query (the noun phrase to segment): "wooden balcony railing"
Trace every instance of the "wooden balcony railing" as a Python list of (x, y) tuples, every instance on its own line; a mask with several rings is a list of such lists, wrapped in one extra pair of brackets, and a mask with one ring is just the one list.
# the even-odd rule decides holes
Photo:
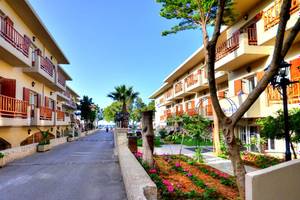
[(248, 38), (248, 44), (251, 45), (257, 45), (257, 29), (255, 28), (247, 28)]
[(184, 113), (184, 111), (182, 110), (177, 110), (176, 112), (176, 116), (182, 116)]
[(43, 70), (52, 77), (54, 76), (54, 71), (55, 67), (51, 61), (47, 58), (45, 58), (41, 56), (40, 57), (40, 66), (42, 70)]
[[(300, 103), (300, 83), (295, 83), (291, 85), (287, 88), (288, 102), (290, 104), (295, 104)], [(267, 89), (267, 95), (269, 104), (282, 104), (282, 97), (278, 90), (275, 88), (274, 90), (272, 86), (268, 86)]]
[(169, 89), (165, 94), (165, 98), (167, 99), (172, 97), (173, 95), (173, 88)]
[(57, 76), (58, 79), (57, 80), (60, 85), (64, 87), (66, 86), (66, 80), (63, 74), (62, 74), (60, 70), (58, 70), (58, 78)]
[(172, 113), (170, 109), (168, 109), (164, 111), (164, 114), (166, 118), (168, 118), (172, 117)]
[(62, 111), (58, 110), (56, 110), (57, 116), (57, 120), (60, 121), (64, 121), (65, 115), (66, 114)]
[(175, 94), (176, 94), (183, 91), (183, 87), (182, 82), (179, 82), (175, 84)]
[(53, 110), (49, 108), (45, 107), (40, 107), (40, 120), (52, 120), (52, 114)]
[(220, 44), (216, 49), (216, 59), (217, 61), (224, 57), (228, 54), (235, 50), (239, 47), (239, 39), (240, 33), (239, 31), (235, 33), (230, 37), (230, 38)]
[(23, 53), (27, 58), (29, 54), (29, 47), (31, 42), (29, 38), (26, 36), (25, 35), (23, 36), (14, 28), (12, 23), (9, 18), (0, 17), (0, 33), (3, 38), (18, 50)]
[(186, 78), (185, 80), (186, 84), (187, 88), (188, 88), (194, 85), (198, 82), (198, 79), (197, 74), (191, 74), (187, 77)]
[[(269, 9), (265, 11), (263, 15), (264, 23), (264, 30), (266, 31), (271, 28), (277, 24), (278, 24), (279, 20), (281, 7), (282, 3), (282, 0), (278, 0), (276, 1), (275, 1), (274, 5), (269, 8)], [(292, 0), (291, 5), (290, 14), (291, 14), (297, 11), (300, 7), (300, 0)]]
[(0, 116), (3, 117), (9, 117), (7, 118), (16, 117), (27, 118), (27, 116), (28, 102), (20, 100), (6, 96), (2, 95), (0, 95)]

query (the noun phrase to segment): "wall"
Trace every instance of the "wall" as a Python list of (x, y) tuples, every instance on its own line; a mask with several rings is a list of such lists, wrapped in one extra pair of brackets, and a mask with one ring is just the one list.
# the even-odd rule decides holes
[(300, 183), (300, 160), (295, 160), (284, 163), (275, 166), (249, 173), (246, 176), (246, 200), (295, 200), (299, 199), (300, 195), (299, 185)]

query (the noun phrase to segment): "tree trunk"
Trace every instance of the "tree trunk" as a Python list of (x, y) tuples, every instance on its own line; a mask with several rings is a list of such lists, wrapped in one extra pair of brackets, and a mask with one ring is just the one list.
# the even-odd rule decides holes
[(124, 128), (128, 128), (129, 119), (127, 109), (126, 105), (127, 107), (125, 100), (122, 105), (122, 114), (121, 127)]
[(152, 121), (153, 114), (153, 111), (144, 111), (146, 112), (142, 112), (142, 131), (143, 149), (143, 160), (151, 167), (153, 167), (153, 159), (154, 143), (153, 119)]
[(292, 142), (290, 142), (291, 148), (293, 152), (294, 159), (297, 159), (297, 155), (295, 151), (295, 149)]
[(224, 126), (224, 134), (225, 140), (228, 146), (229, 157), (232, 163), (233, 170), (236, 177), (236, 181), (238, 188), (240, 196), (240, 199), (243, 200), (245, 199), (245, 176), (246, 172), (243, 161), (240, 154), (240, 145), (239, 141), (235, 138), (234, 130), (234, 126)]
[(221, 153), (220, 141), (219, 132), (219, 120), (213, 108), (213, 121), (214, 125), (213, 134), (213, 145), (215, 154), (218, 155)]

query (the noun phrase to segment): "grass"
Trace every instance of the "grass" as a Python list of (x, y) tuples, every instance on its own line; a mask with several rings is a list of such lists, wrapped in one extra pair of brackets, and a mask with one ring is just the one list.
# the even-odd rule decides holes
[[(190, 146), (197, 146), (197, 141), (194, 139), (190, 137), (185, 136), (187, 137), (184, 138), (183, 145)], [(200, 141), (198, 142), (200, 146), (212, 146), (212, 142), (210, 141)], [(174, 141), (170, 141), (173, 142), (175, 144), (181, 144), (181, 140), (183, 139), (180, 138), (178, 138)]]
[[(155, 137), (154, 146), (157, 147), (161, 147), (162, 144), (165, 144), (161, 141), (160, 137)], [(140, 148), (142, 145), (142, 140), (140, 137), (137, 141), (137, 144)]]

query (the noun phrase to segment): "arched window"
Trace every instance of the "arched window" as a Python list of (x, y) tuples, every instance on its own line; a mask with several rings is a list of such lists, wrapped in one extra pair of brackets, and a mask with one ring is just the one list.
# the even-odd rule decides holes
[[(24, 140), (21, 142), (20, 146), (23, 146), (31, 144), (40, 142), (42, 139), (42, 134), (39, 132), (37, 132), (32, 135), (28, 137)], [(54, 139), (56, 137), (53, 134), (49, 133), (49, 137), (50, 139)]]

